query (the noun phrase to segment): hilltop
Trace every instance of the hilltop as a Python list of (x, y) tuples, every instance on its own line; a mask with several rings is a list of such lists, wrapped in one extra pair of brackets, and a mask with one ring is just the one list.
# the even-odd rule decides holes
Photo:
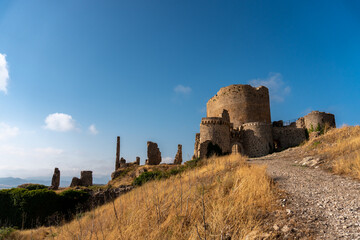
[[(14, 232), (11, 239), (43, 239), (50, 236), (56, 239), (95, 239), (99, 238), (116, 239), (201, 239), (211, 236), (216, 239), (269, 238), (300, 238), (333, 239), (337, 238), (352, 239), (359, 237), (359, 210), (360, 184), (356, 179), (359, 163), (358, 154), (360, 145), (360, 126), (333, 129), (323, 135), (310, 140), (301, 146), (259, 158), (247, 159), (239, 155), (232, 155), (201, 160), (197, 167), (191, 168), (177, 175), (170, 176), (162, 180), (151, 181), (120, 196), (116, 200), (78, 216), (71, 222), (55, 227), (42, 227), (37, 229)], [(117, 181), (123, 181), (127, 177), (112, 181), (115, 186)], [(346, 176), (335, 175), (339, 173)]]

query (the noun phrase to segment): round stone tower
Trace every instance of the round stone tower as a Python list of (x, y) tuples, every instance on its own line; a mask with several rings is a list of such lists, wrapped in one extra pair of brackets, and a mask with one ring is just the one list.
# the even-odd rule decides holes
[(269, 93), (268, 88), (262, 86), (257, 88), (253, 87), (249, 85), (244, 85), (238, 84), (221, 88), (218, 93), (207, 102), (207, 117), (217, 117), (221, 116), (223, 109), (227, 110), (230, 116), (230, 121), (233, 125), (234, 128), (239, 128), (242, 124), (250, 122), (260, 122), (271, 123), (270, 106), (269, 97)]
[(247, 123), (243, 124), (243, 135), (244, 139), (243, 142), (245, 154), (251, 157), (258, 157), (266, 155), (273, 151), (273, 143), (272, 128), (270, 123), (258, 122), (253, 122), (251, 123)]
[(322, 112), (316, 111), (312, 111), (312, 112), (305, 116), (297, 120), (296, 124), (298, 128), (314, 129), (314, 130), (318, 128), (319, 127), (323, 129), (327, 128), (325, 127), (332, 128), (336, 128), (335, 116), (333, 114)]
[(230, 140), (230, 123), (222, 118), (220, 117), (212, 117), (210, 118), (203, 118), (200, 125), (200, 145), (205, 142), (210, 141), (214, 144), (217, 144), (221, 149), (223, 154), (224, 153), (228, 153), (231, 151)]

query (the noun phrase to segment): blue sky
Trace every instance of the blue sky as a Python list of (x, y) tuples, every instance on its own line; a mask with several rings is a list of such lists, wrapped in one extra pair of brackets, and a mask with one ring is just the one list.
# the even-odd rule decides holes
[(360, 115), (359, 101), (360, 79), (360, 5), (354, 1), (154, 1), (33, 1), (1, 0), (0, 8), (0, 177), (18, 177), (51, 176), (54, 167), (59, 167), (63, 176), (78, 176), (81, 170), (93, 170), (95, 176), (109, 176), (114, 167), (116, 136), (121, 135), (121, 155), (129, 161), (135, 161), (135, 156), (140, 156), (142, 164), (146, 157), (146, 142), (150, 140), (158, 143), (163, 156), (168, 161), (175, 156), (178, 144), (183, 144), (184, 158), (189, 159), (193, 153), (194, 135), (199, 129), (201, 117), (205, 117), (206, 102), (222, 87), (232, 84), (264, 84), (270, 88), (272, 120), (291, 120), (307, 114), (311, 109), (335, 113), (338, 126), (345, 124), (354, 125), (359, 123)]

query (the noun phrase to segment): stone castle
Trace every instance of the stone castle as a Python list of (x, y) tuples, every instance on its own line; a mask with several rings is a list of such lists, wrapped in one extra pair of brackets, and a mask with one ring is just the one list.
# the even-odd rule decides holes
[[(296, 121), (285, 124), (281, 121), (272, 122), (270, 110), (269, 89), (263, 86), (255, 88), (249, 85), (236, 84), (221, 88), (218, 93), (207, 102), (207, 117), (202, 118), (200, 125), (200, 133), (196, 133), (193, 158), (206, 158), (214, 155), (231, 154), (241, 154), (250, 157), (258, 157), (266, 155), (276, 151), (281, 151), (288, 148), (297, 146), (312, 136), (316, 136), (330, 128), (336, 128), (335, 116), (329, 113), (314, 111)], [(136, 157), (136, 161), (127, 163), (125, 159), (120, 156), (120, 138), (118, 135), (117, 140), (116, 151), (115, 170), (110, 177), (114, 179), (122, 174), (123, 170), (130, 167), (140, 165), (140, 157)], [(160, 150), (156, 142), (147, 141), (147, 158), (144, 165), (157, 165), (161, 164), (162, 159)], [(81, 178), (74, 177), (71, 183), (71, 187), (92, 185), (92, 171), (81, 171)], [(59, 186), (60, 180), (60, 172), (58, 168), (55, 168), (51, 188), (56, 190)], [(180, 143), (173, 164), (176, 165), (181, 165), (183, 160), (182, 155), (182, 146)]]
[(336, 127), (334, 114), (314, 111), (294, 122), (284, 125), (283, 121), (271, 122), (269, 92), (268, 88), (263, 86), (255, 88), (249, 85), (242, 85), (238, 84), (221, 88), (218, 93), (207, 102), (207, 116), (201, 120), (200, 129), (200, 133), (196, 134), (195, 139), (194, 154), (193, 158), (203, 158), (208, 157), (214, 154), (221, 154), (238, 153), (252, 157), (257, 157), (266, 155), (275, 151), (280, 151), (290, 147), (297, 146), (307, 139), (310, 132), (323, 131), (329, 128)]

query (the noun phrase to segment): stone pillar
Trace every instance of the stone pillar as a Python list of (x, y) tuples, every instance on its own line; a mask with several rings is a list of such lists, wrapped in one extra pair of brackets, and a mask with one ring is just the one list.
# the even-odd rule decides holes
[(117, 143), (116, 154), (116, 159), (115, 170), (117, 170), (120, 166), (120, 138), (118, 135), (117, 139)]
[(174, 164), (179, 165), (181, 165), (182, 161), (182, 145), (180, 144), (178, 144), (178, 150), (174, 160)]
[(57, 190), (60, 184), (60, 172), (58, 168), (55, 168), (54, 173), (52, 178), (51, 189), (56, 190)]
[(149, 141), (147, 143), (147, 155), (148, 159), (146, 160), (146, 164), (149, 165), (159, 165), (162, 159), (161, 158), (161, 153), (158, 147), (157, 143), (156, 143)]
[(137, 156), (136, 159), (136, 164), (139, 165), (140, 165), (140, 157)]
[(72, 181), (70, 185), (70, 187), (72, 187), (81, 186), (82, 184), (81, 185), (81, 180), (79, 178), (75, 177), (74, 178), (73, 176)]
[(93, 184), (93, 182), (92, 171), (81, 171), (81, 176), (80, 178), (82, 187), (83, 186), (92, 186)]

